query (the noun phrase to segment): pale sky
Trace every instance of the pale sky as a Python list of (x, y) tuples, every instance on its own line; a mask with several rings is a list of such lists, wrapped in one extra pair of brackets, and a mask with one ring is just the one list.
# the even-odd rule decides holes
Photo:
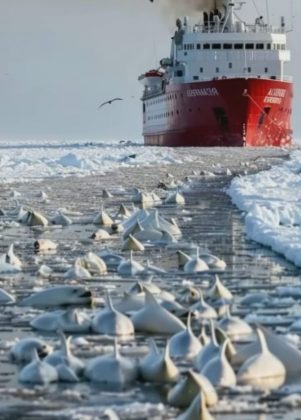
[[(174, 29), (175, 16), (162, 13), (159, 6), (162, 0), (154, 0), (154, 4), (147, 0), (0, 0), (0, 140), (47, 140), (51, 139), (80, 140), (140, 139), (142, 130), (141, 100), (142, 87), (138, 81), (138, 76), (148, 69), (157, 67), (160, 58), (169, 56), (170, 42)], [(301, 120), (298, 116), (301, 105), (301, 57), (300, 52), (301, 28), (301, 0), (294, 0), (294, 31), (289, 36), (293, 61), (290, 69), (295, 79), (294, 123), (295, 137), (301, 139)], [(281, 15), (287, 16), (287, 26), (291, 26), (290, 0), (269, 0), (271, 23), (278, 23)], [(115, 96), (121, 96), (124, 100), (99, 110), (98, 103)], [(256, 15), (252, 0), (248, 0), (243, 16), (254, 19)], [(261, 14), (265, 15), (265, 0), (255, 0)]]

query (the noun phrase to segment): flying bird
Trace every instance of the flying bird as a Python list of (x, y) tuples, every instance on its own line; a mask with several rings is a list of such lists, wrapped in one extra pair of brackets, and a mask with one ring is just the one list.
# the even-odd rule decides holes
[(111, 104), (115, 101), (119, 101), (124, 99), (122, 98), (117, 97), (112, 99), (111, 99), (102, 103), (103, 104), (100, 104), (98, 108), (100, 108), (108, 104)]

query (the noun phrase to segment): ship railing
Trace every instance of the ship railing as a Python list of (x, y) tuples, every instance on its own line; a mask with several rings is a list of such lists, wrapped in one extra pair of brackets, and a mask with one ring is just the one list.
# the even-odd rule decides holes
[(271, 25), (263, 24), (245, 24), (243, 23), (237, 26), (233, 25), (232, 31), (227, 28), (223, 28), (223, 24), (212, 23), (214, 24), (197, 24), (193, 26), (186, 26), (186, 32), (191, 32), (214, 33), (242, 33), (240, 32), (247, 33), (279, 33), (277, 34), (286, 33), (286, 27), (275, 27)]
[[(198, 81), (206, 81), (219, 80), (243, 78), (244, 79), (254, 79), (273, 80), (289, 82), (293, 82), (293, 77), (291, 76), (274, 76), (262, 75), (247, 73), (249, 74), (233, 74), (225, 76), (211, 77), (202, 76)], [(196, 81), (192, 81), (190, 82), (194, 82)], [(184, 81), (187, 82), (189, 81)]]

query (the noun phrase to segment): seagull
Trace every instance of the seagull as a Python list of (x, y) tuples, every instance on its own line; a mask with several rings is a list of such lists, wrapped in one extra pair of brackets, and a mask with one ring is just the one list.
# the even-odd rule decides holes
[(116, 97), (116, 98), (111, 99), (102, 103), (103, 104), (100, 104), (98, 108), (104, 107), (103, 106), (108, 104), (112, 104), (112, 102), (117, 101), (123, 100), (123, 98)]

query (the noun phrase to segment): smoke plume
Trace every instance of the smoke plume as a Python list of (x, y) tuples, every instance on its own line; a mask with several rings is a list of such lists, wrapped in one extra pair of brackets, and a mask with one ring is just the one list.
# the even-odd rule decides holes
[(158, 4), (159, 2), (164, 12), (176, 16), (188, 15), (195, 12), (209, 11), (215, 8), (222, 9), (224, 2), (224, 0), (161, 0), (157, 0)]

